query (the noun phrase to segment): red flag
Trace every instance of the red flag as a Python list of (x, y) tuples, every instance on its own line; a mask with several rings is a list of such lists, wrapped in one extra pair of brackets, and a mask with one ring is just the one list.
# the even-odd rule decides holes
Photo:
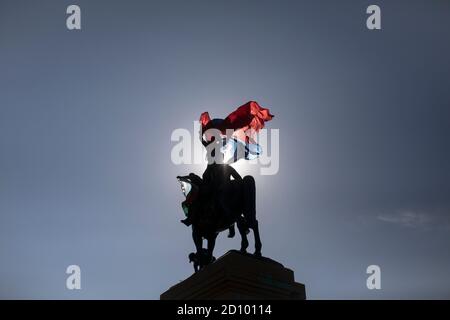
[(270, 121), (274, 117), (268, 109), (262, 107), (255, 101), (250, 101), (235, 110), (235, 111), (228, 115), (223, 121), (217, 122), (211, 120), (207, 111), (200, 115), (200, 124), (201, 122), (203, 132), (211, 128), (218, 129), (224, 134), (225, 134), (226, 129), (240, 130), (245, 131), (252, 128), (256, 132), (257, 132), (264, 127), (266, 121)]
[[(221, 150), (224, 156), (226, 162), (234, 161), (235, 162), (240, 159), (244, 159), (249, 160), (257, 158), (261, 154), (262, 150), (261, 146), (255, 141), (255, 134), (264, 127), (266, 121), (270, 121), (274, 117), (268, 109), (261, 107), (256, 101), (250, 101), (235, 110), (224, 119), (210, 119), (208, 112), (201, 113), (200, 120), (202, 128), (202, 139), (207, 143), (211, 141), (213, 136), (211, 132), (207, 132), (208, 129), (216, 129), (220, 131), (222, 140), (224, 144)], [(226, 135), (229, 128), (233, 131), (231, 137)]]

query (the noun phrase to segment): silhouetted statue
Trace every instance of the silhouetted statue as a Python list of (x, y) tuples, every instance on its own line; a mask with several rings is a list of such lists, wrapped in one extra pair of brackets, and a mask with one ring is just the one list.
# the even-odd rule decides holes
[[(255, 255), (260, 256), (262, 247), (256, 215), (255, 179), (251, 176), (241, 177), (235, 169), (228, 164), (242, 159), (249, 160), (257, 158), (262, 150), (253, 138), (252, 134), (264, 127), (264, 123), (273, 118), (268, 109), (262, 108), (254, 101), (250, 101), (237, 109), (224, 119), (210, 119), (207, 112), (203, 113), (200, 118), (201, 127), (200, 138), (206, 149), (211, 151), (208, 155), (208, 165), (201, 178), (192, 173), (186, 176), (177, 176), (186, 199), (181, 205), (186, 216), (181, 222), (188, 226), (192, 226), (192, 235), (196, 248), (196, 252), (189, 255), (189, 261), (193, 263), (196, 272), (206, 265), (214, 261), (213, 252), (217, 235), (221, 232), (228, 229), (230, 238), (235, 235), (234, 225), (236, 222), (241, 238), (241, 252), (246, 252), (249, 243), (247, 237), (249, 230), (253, 230), (255, 241)], [(203, 239), (207, 239), (207, 247), (203, 249)], [(233, 134), (228, 134), (231, 128)]]
[[(255, 182), (253, 177), (247, 176), (241, 179), (230, 180), (219, 184), (214, 188), (209, 188), (210, 184), (215, 184), (217, 177), (213, 178), (212, 182), (207, 183), (199, 177), (191, 173), (190, 175), (182, 177), (177, 177), (182, 184), (188, 198), (183, 203), (183, 209), (190, 224), (192, 224), (192, 235), (197, 250), (196, 256), (192, 255), (190, 257), (193, 262), (197, 261), (200, 270), (205, 265), (213, 261), (213, 252), (217, 236), (220, 232), (231, 228), (236, 222), (240, 234), (242, 238), (240, 251), (245, 252), (249, 244), (247, 237), (248, 230), (252, 228), (255, 239), (255, 255), (261, 256), (261, 243), (255, 209), (256, 205), (255, 200)], [(223, 172), (230, 171), (237, 174), (229, 165), (214, 164), (209, 166), (205, 171), (206, 174), (212, 173), (222, 175)], [(205, 252), (203, 246), (203, 239), (207, 240), (207, 247)]]

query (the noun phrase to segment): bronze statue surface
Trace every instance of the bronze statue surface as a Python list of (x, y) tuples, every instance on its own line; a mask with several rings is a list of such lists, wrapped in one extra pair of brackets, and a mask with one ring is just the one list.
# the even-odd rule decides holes
[[(240, 107), (225, 119), (210, 119), (208, 113), (203, 113), (200, 118), (201, 126), (200, 136), (202, 143), (207, 150), (208, 164), (205, 171), (201, 177), (193, 173), (177, 177), (186, 200), (182, 204), (182, 208), (186, 216), (181, 222), (192, 228), (192, 237), (197, 251), (189, 254), (189, 262), (193, 262), (195, 272), (215, 260), (213, 253), (217, 236), (221, 231), (229, 230), (228, 237), (234, 237), (236, 223), (241, 239), (241, 252), (245, 253), (249, 245), (247, 235), (252, 229), (255, 242), (255, 248), (254, 255), (261, 256), (262, 245), (259, 232), (258, 221), (256, 217), (256, 192), (255, 179), (249, 175), (242, 178), (239, 174), (230, 164), (239, 160), (248, 160), (253, 159), (261, 153), (261, 148), (255, 141), (252, 135), (264, 126), (264, 122), (272, 119), (273, 115), (266, 109), (261, 107), (253, 100)], [(231, 155), (225, 155), (223, 150), (231, 150)], [(207, 246), (203, 249), (203, 240), (207, 240)]]

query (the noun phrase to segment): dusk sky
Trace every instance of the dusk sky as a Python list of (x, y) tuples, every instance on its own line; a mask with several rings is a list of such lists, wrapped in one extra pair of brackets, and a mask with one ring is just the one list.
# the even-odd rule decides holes
[[(206, 110), (213, 118), (224, 117), (243, 103), (253, 99), (276, 115), (266, 128), (280, 130), (279, 171), (274, 175), (261, 175), (258, 166), (240, 162), (236, 167), (241, 174), (254, 174), (257, 188), (257, 212), (263, 244), (262, 253), (294, 271), (297, 282), (305, 283), (307, 299), (450, 299), (450, 2), (445, 0), (401, 1), (280, 1), (250, 0), (132, 1), (0, 0), (0, 299), (159, 299), (160, 294), (194, 272), (186, 256), (195, 249), (189, 228), (181, 224), (183, 196), (175, 177), (193, 172), (200, 175), (207, 165), (175, 165), (171, 160), (171, 133), (179, 127), (193, 131), (193, 122)], [(71, 4), (80, 5), (82, 30), (66, 29), (66, 7)], [(373, 3), (381, 7), (381, 30), (366, 29), (366, 8)], [(70, 265), (80, 265), (82, 290), (66, 289), (66, 268)], [(240, 236), (228, 240), (225, 232), (218, 237), (215, 256), (239, 248)], [(368, 290), (366, 269), (370, 264), (381, 267), (381, 290)]]

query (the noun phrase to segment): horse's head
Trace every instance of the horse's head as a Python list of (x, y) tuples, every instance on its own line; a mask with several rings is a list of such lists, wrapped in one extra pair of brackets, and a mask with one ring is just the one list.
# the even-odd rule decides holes
[(194, 191), (194, 192), (198, 190), (199, 187), (189, 174), (188, 176), (177, 176), (177, 179), (180, 184), (181, 190), (183, 194), (186, 198)]
[(177, 176), (177, 179), (180, 184), (181, 190), (184, 196), (187, 197), (192, 188), (191, 182), (187, 177), (183, 177)]
[(189, 209), (192, 203), (197, 199), (198, 191), (200, 186), (198, 185), (199, 183), (196, 178), (193, 174), (191, 174), (187, 176), (178, 176), (177, 179), (180, 184), (180, 185), (182, 192), (186, 198), (186, 200), (182, 202), (182, 207), (184, 212), (187, 217), (189, 213)]

